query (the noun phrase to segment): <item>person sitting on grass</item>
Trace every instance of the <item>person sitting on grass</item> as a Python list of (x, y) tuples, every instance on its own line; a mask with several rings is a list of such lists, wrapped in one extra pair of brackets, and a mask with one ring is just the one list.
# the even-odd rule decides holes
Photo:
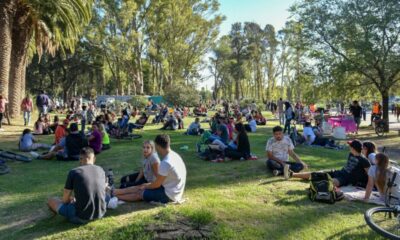
[(199, 135), (203, 134), (204, 130), (205, 129), (201, 129), (200, 119), (197, 117), (196, 117), (194, 122), (191, 123), (188, 128), (186, 134), (189, 135)]
[(104, 124), (100, 123), (98, 123), (99, 129), (100, 133), (101, 131), (102, 137), (102, 150), (107, 150), (111, 148), (109, 135), (108, 134), (105, 128)]
[(224, 156), (233, 159), (233, 160), (248, 159), (250, 156), (251, 151), (250, 150), (250, 144), (247, 133), (243, 124), (241, 123), (237, 123), (236, 125), (235, 123), (235, 128), (236, 138), (233, 145), (230, 144), (224, 151)]
[[(278, 126), (273, 128), (273, 137), (268, 140), (266, 147), (267, 157), (268, 159), (266, 163), (268, 168), (272, 171), (274, 176), (282, 175), (284, 171), (290, 170), (294, 172), (299, 172), (308, 167), (298, 156), (294, 151), (294, 146), (290, 138), (284, 135), (282, 127)], [(289, 156), (290, 156), (297, 162), (289, 162)]]
[(314, 144), (315, 140), (316, 140), (316, 136), (313, 130), (310, 122), (306, 122), (304, 125), (303, 132), (303, 136), (305, 140), (305, 144), (307, 145), (311, 145)]
[(99, 154), (101, 152), (102, 148), (102, 134), (99, 129), (98, 123), (97, 122), (93, 122), (95, 123), (92, 123), (92, 129), (91, 134), (88, 138), (88, 142), (90, 147), (94, 150), (95, 154)]
[(55, 145), (59, 144), (61, 139), (64, 137), (65, 137), (67, 129), (69, 122), (69, 121), (70, 120), (66, 119), (64, 120), (62, 125), (58, 125), (55, 131)]
[(377, 153), (374, 159), (376, 164), (371, 166), (368, 171), (368, 183), (367, 183), (365, 195), (364, 200), (368, 202), (373, 189), (375, 185), (380, 194), (380, 199), (384, 200), (385, 193), (385, 189), (386, 177), (389, 167), (389, 159), (387, 155), (382, 153)]
[(172, 114), (171, 113), (168, 119), (164, 124), (164, 126), (159, 130), (177, 130), (179, 126), (178, 125), (178, 121), (176, 117)]
[(376, 147), (375, 143), (367, 141), (368, 142), (364, 142), (363, 145), (362, 152), (364, 156), (368, 159), (371, 165), (375, 165), (376, 164), (375, 161), (376, 153), (377, 155)]
[(254, 132), (252, 133), (256, 132), (257, 125), (256, 121), (251, 114), (248, 118), (248, 124), (245, 124), (244, 126), (246, 130), (246, 131), (250, 132)]
[[(365, 188), (367, 184), (368, 180), (368, 171), (370, 167), (369, 161), (361, 155), (362, 147), (362, 143), (358, 140), (348, 141), (350, 147), (350, 151), (346, 165), (340, 170), (334, 170), (327, 173), (333, 178), (333, 182), (336, 187), (346, 186), (352, 184), (353, 186), (357, 186)], [(285, 169), (284, 174), (286, 179), (293, 177), (294, 178), (299, 178), (309, 180), (311, 176), (310, 172), (299, 173), (295, 173), (289, 169)]]
[(71, 170), (68, 174), (65, 185), (62, 199), (56, 198), (52, 198), (48, 200), (48, 205), (51, 211), (64, 217), (70, 222), (76, 224), (84, 224), (92, 220), (99, 219), (105, 215), (106, 211), (106, 195), (105, 191), (106, 187), (106, 178), (104, 170), (95, 164), (95, 157), (93, 149), (86, 147), (80, 150), (80, 166)]
[(132, 132), (133, 129), (139, 129), (143, 128), (146, 123), (147, 123), (148, 119), (149, 118), (145, 112), (143, 112), (137, 121), (133, 124), (134, 123), (129, 123), (129, 126), (128, 131), (131, 132)]
[(170, 148), (170, 137), (167, 135), (158, 135), (155, 139), (156, 150), (162, 159), (156, 179), (152, 182), (124, 189), (116, 189), (113, 191), (115, 196), (119, 199), (125, 201), (139, 201), (143, 200), (147, 202), (158, 202), (162, 203), (175, 202), (182, 202), (182, 198), (186, 182), (186, 170), (185, 163), (179, 155)]
[(40, 149), (50, 149), (51, 146), (47, 144), (39, 143), (38, 142), (36, 138), (32, 134), (30, 129), (24, 129), (24, 130), (20, 139), (19, 144), (19, 150), (26, 152), (33, 151)]
[(55, 114), (53, 121), (52, 125), (51, 123), (49, 127), (49, 128), (52, 133), (55, 133), (56, 130), (59, 125), (59, 123), (60, 121), (58, 116), (56, 115)]
[(266, 121), (267, 122), (265, 117), (263, 116), (261, 112), (257, 111), (255, 111), (255, 113), (254, 118), (258, 126), (259, 125), (266, 125)]
[(55, 156), (57, 160), (66, 161), (72, 161), (79, 160), (79, 154), (82, 148), (89, 146), (87, 140), (83, 135), (81, 135), (78, 129), (78, 124), (73, 122), (70, 126), (69, 131), (68, 130), (66, 136), (60, 140), (60, 144), (56, 145), (56, 147), (50, 152), (46, 154), (39, 156), (38, 159), (50, 160)]
[(47, 125), (45, 124), (44, 120), (44, 116), (39, 115), (38, 120), (35, 122), (34, 127), (34, 135), (46, 135), (50, 134), (50, 132)]
[(127, 175), (122, 177), (120, 182), (121, 182), (120, 188), (126, 188), (139, 185), (146, 183), (150, 183), (155, 181), (158, 174), (159, 164), (160, 166), (160, 160), (156, 152), (155, 145), (153, 141), (146, 140), (143, 144), (143, 156), (144, 160), (142, 162), (142, 169), (138, 172), (133, 174)]

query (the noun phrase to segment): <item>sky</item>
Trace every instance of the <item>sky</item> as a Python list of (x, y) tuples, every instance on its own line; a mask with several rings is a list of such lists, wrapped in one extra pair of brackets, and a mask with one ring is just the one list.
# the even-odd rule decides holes
[[(220, 29), (221, 35), (225, 35), (229, 33), (232, 24), (236, 22), (254, 22), (259, 24), (263, 28), (267, 24), (273, 25), (277, 31), (283, 27), (289, 16), (289, 12), (287, 11), (292, 4), (295, 3), (295, 0), (219, 0), (220, 4), (220, 13), (226, 17), (226, 20), (221, 24)], [(213, 79), (209, 79), (201, 83), (197, 86), (200, 88), (204, 87), (210, 90), (213, 85)], [(207, 70), (203, 75), (209, 75)]]

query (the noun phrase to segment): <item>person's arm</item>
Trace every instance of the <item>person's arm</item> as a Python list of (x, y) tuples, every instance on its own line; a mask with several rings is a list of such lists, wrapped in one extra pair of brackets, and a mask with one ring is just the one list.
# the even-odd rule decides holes
[(65, 204), (71, 203), (74, 199), (72, 195), (72, 190), (66, 189), (64, 189), (62, 201)]
[(308, 167), (308, 165), (301, 160), (295, 152), (291, 149), (289, 149), (288, 152), (291, 157), (297, 162), (302, 164), (306, 170)]
[(156, 162), (151, 165), (153, 172), (155, 176), (158, 176), (159, 172), (159, 168), (160, 164), (159, 162)]
[(166, 178), (166, 176), (163, 176), (158, 174), (156, 180), (154, 182), (150, 183), (146, 183), (141, 185), (140, 188), (141, 189), (143, 190), (148, 189), (156, 189), (160, 187), (161, 187), (162, 184)]
[(365, 194), (364, 201), (368, 201), (372, 192), (372, 191), (374, 184), (374, 179), (370, 176), (368, 176), (368, 182), (366, 188)]
[(135, 182), (137, 182), (144, 176), (143, 169), (141, 169), (136, 179), (135, 178)]
[(91, 141), (95, 139), (95, 136), (94, 135), (90, 135), (88, 138), (88, 141)]
[(268, 159), (275, 161), (283, 165), (285, 164), (285, 162), (277, 158), (273, 155), (272, 151), (267, 151), (267, 155)]

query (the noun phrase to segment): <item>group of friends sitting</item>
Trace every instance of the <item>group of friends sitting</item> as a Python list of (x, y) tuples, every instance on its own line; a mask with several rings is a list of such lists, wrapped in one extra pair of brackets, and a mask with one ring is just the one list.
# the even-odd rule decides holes
[(80, 166), (69, 171), (65, 184), (62, 198), (52, 198), (48, 200), (48, 206), (55, 213), (65, 217), (71, 222), (77, 224), (85, 224), (92, 220), (99, 219), (105, 216), (107, 208), (115, 208), (123, 202), (141, 201), (162, 203), (175, 202), (182, 202), (186, 181), (186, 166), (180, 155), (170, 149), (170, 139), (168, 135), (158, 135), (154, 141), (145, 141), (143, 145), (143, 156), (142, 167), (139, 172), (127, 175), (121, 178), (121, 184), (119, 189), (115, 188), (112, 182), (111, 176), (106, 174), (103, 169), (95, 164), (95, 151), (89, 147), (85, 147), (80, 150), (79, 155)]
[[(372, 142), (367, 141), (363, 143), (358, 140), (353, 140), (348, 142), (349, 148), (350, 149), (346, 163), (342, 169), (329, 171), (327, 172), (331, 177), (335, 186), (340, 187), (351, 185), (366, 188), (365, 201), (369, 200), (372, 190), (376, 188), (383, 199), (384, 193), (386, 174), (389, 168), (389, 159), (387, 155), (383, 153), (377, 153), (376, 145)], [(292, 178), (298, 178), (308, 180), (311, 178), (311, 172), (302, 172), (302, 170), (307, 169), (308, 165), (294, 152), (294, 146), (291, 140), (288, 136), (284, 135), (282, 127), (278, 126), (273, 128), (273, 137), (269, 139), (266, 146), (267, 158), (267, 166), (275, 176), (282, 175), (287, 179)], [(290, 156), (294, 161), (288, 161)]]

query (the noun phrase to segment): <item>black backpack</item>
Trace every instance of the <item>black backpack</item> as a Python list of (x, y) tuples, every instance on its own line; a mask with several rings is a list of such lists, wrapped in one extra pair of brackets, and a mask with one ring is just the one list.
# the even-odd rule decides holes
[(328, 173), (320, 172), (313, 172), (315, 173), (311, 173), (311, 181), (309, 190), (308, 195), (311, 201), (314, 201), (328, 203), (332, 204), (343, 199), (344, 197), (343, 193), (341, 191), (337, 191), (334, 185), (333, 181), (331, 177)]

